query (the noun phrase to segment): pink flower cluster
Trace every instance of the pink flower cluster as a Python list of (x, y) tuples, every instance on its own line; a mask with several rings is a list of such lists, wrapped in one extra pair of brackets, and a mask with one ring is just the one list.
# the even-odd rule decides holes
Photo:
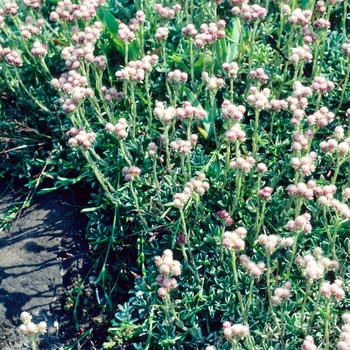
[[(85, 60), (89, 63), (94, 62), (95, 57), (93, 53), (94, 51), (94, 44), (98, 38), (100, 34), (102, 27), (101, 22), (94, 22), (93, 27), (87, 26), (84, 31), (79, 31), (79, 28), (75, 26), (71, 29), (73, 30), (72, 40), (76, 44), (63, 49), (61, 54), (68, 68), (79, 69), (81, 65), (80, 61)], [(105, 59), (100, 64), (100, 57), (97, 61), (96, 57), (96, 63), (98, 66), (105, 65)]]
[(222, 68), (226, 74), (227, 74), (230, 79), (235, 79), (238, 74), (238, 72), (239, 68), (237, 63), (235, 62), (231, 62), (230, 64), (228, 63), (224, 63), (222, 64)]
[(157, 255), (154, 260), (156, 265), (159, 269), (160, 275), (157, 276), (156, 280), (160, 286), (158, 290), (158, 296), (162, 298), (166, 297), (167, 294), (173, 289), (177, 287), (177, 281), (173, 276), (181, 276), (181, 265), (179, 261), (173, 259), (173, 254), (171, 250), (167, 249), (163, 253), (162, 257)]
[(314, 338), (312, 336), (308, 335), (307, 337), (306, 335), (304, 342), (303, 340), (302, 349), (305, 350), (317, 350), (317, 346), (314, 343)]
[(309, 213), (305, 213), (295, 218), (295, 220), (289, 220), (286, 226), (287, 229), (291, 231), (302, 231), (302, 232), (307, 234), (311, 233), (312, 229), (312, 225), (310, 224), (311, 216)]
[(266, 199), (266, 201), (271, 199), (271, 196), (273, 192), (273, 189), (270, 187), (267, 186), (259, 190), (259, 193), (258, 193), (260, 197), (262, 197), (265, 201)]
[(322, 279), (326, 270), (335, 270), (339, 268), (339, 264), (338, 261), (332, 260), (326, 257), (321, 256), (320, 253), (322, 254), (322, 250), (319, 248), (315, 248), (314, 255), (308, 254), (303, 257), (299, 256), (296, 259), (296, 264), (303, 269), (303, 272), (307, 280), (317, 280)]
[(181, 9), (181, 5), (179, 4), (174, 5), (173, 8), (165, 7), (161, 6), (163, 5), (159, 3), (155, 5), (155, 12), (158, 13), (161, 18), (164, 19), (170, 20), (174, 18), (176, 13), (178, 13)]
[(86, 21), (88, 21), (96, 16), (96, 11), (100, 6), (104, 5), (105, 0), (82, 0), (81, 5), (71, 3), (71, 0), (65, 0), (63, 1), (59, 1), (55, 10), (50, 13), (50, 19), (53, 21), (63, 20), (64, 21), (72, 22), (79, 19)]
[(19, 328), (19, 330), (23, 335), (27, 335), (32, 336), (36, 334), (41, 334), (46, 333), (47, 329), (47, 323), (43, 321), (41, 322), (37, 325), (32, 322), (31, 323), (32, 317), (28, 312), (22, 312), (20, 316), (20, 318), (23, 323)]
[(321, 14), (325, 14), (327, 10), (326, 5), (325, 7), (325, 2), (322, 0), (318, 0), (316, 3), (316, 11), (320, 13)]
[(333, 82), (329, 81), (328, 81), (323, 77), (317, 77), (319, 76), (315, 77), (311, 86), (312, 90), (316, 92), (323, 93), (325, 93), (331, 90), (333, 90), (335, 86)]
[(268, 104), (268, 98), (270, 95), (270, 89), (266, 88), (265, 88), (260, 92), (257, 87), (253, 86), (250, 89), (250, 94), (247, 98), (248, 104), (255, 108), (260, 110), (265, 108)]
[(240, 15), (241, 18), (245, 21), (256, 21), (265, 18), (267, 13), (265, 8), (262, 7), (257, 4), (249, 5), (247, 3), (243, 3), (241, 7), (237, 6), (235, 6), (231, 9), (231, 13), (234, 15)]
[(175, 108), (171, 107), (165, 108), (165, 106), (163, 102), (156, 101), (158, 102), (155, 103), (156, 107), (154, 109), (154, 115), (165, 124), (168, 125), (169, 125), (176, 116), (176, 113)]
[(311, 130), (307, 132), (305, 136), (301, 131), (295, 131), (292, 136), (293, 141), (292, 145), (292, 149), (295, 151), (299, 151), (303, 149), (307, 149), (308, 147), (309, 137), (310, 139), (313, 135), (313, 133)]
[(201, 76), (203, 81), (206, 82), (207, 86), (209, 90), (215, 92), (219, 89), (225, 85), (225, 83), (224, 79), (216, 77), (216, 76), (209, 77), (209, 75), (207, 72), (203, 72)]
[(342, 45), (342, 49), (343, 53), (349, 57), (350, 57), (350, 41), (349, 43), (345, 43)]
[(323, 187), (317, 186), (314, 189), (315, 196), (316, 195), (317, 196), (321, 205), (328, 205), (330, 204), (330, 200), (334, 199), (334, 195), (336, 192), (337, 188), (336, 186), (332, 184), (333, 185), (327, 185), (322, 188)]
[(319, 145), (322, 152), (329, 153), (338, 153), (342, 156), (344, 157), (348, 155), (349, 154), (350, 146), (350, 138), (348, 138), (344, 141), (339, 143), (336, 139), (330, 138), (332, 139), (330, 139), (326, 141), (322, 141)]
[(276, 289), (273, 296), (272, 297), (272, 301), (274, 305), (279, 305), (284, 301), (288, 300), (290, 296), (291, 292), (290, 291), (291, 286), (291, 282), (288, 281), (281, 287), (276, 288)]
[(268, 253), (271, 254), (276, 251), (279, 247), (284, 248), (288, 248), (292, 246), (294, 241), (294, 238), (290, 237), (286, 238), (282, 238), (278, 235), (271, 235), (261, 234), (263, 235), (259, 235), (257, 242), (262, 246), (263, 246)]
[(263, 68), (258, 68), (258, 69), (250, 71), (250, 76), (252, 79), (256, 79), (258, 81), (262, 84), (263, 84), (267, 83), (269, 79), (267, 75), (264, 71)]
[(166, 27), (158, 27), (155, 34), (155, 40), (159, 41), (166, 40), (168, 37), (169, 33), (169, 29)]
[(308, 25), (310, 18), (311, 20), (312, 15), (312, 11), (308, 10), (303, 11), (302, 9), (298, 8), (292, 12), (292, 13), (289, 19), (290, 24), (293, 25), (297, 25), (304, 26)]
[(187, 26), (183, 28), (182, 29), (182, 35), (187, 36), (191, 38), (195, 38), (198, 33), (198, 31), (193, 24), (187, 24)]
[(339, 216), (345, 220), (348, 219), (350, 219), (350, 209), (348, 205), (339, 201), (340, 200), (335, 199), (335, 198), (327, 200), (327, 201), (320, 197), (319, 200), (321, 205), (329, 205), (332, 209), (336, 211)]
[(29, 7), (30, 7), (34, 10), (39, 10), (41, 4), (41, 0), (23, 0), (23, 2), (24, 6)]
[(217, 24), (215, 23), (209, 23), (209, 25), (205, 23), (203, 23), (200, 27), (201, 33), (198, 33), (195, 37), (195, 45), (200, 48), (203, 48), (208, 45), (212, 44), (217, 40), (223, 38), (226, 34), (224, 29), (226, 26), (226, 22), (223, 20), (219, 20)]
[(150, 157), (154, 157), (156, 154), (157, 150), (157, 146), (154, 142), (150, 142), (152, 143), (149, 143), (148, 148), (148, 154)]
[(39, 43), (41, 42), (36, 41), (35, 43), (34, 41), (31, 51), (31, 53), (35, 56), (39, 57), (40, 56), (46, 56), (48, 52), (47, 47), (47, 45), (43, 44)]
[(290, 122), (294, 125), (299, 124), (300, 120), (304, 117), (306, 113), (305, 110), (308, 104), (308, 99), (312, 94), (313, 92), (311, 88), (306, 86), (303, 86), (300, 81), (296, 81), (293, 85), (293, 95), (288, 97), (287, 101), (289, 104), (289, 109), (293, 112), (293, 116)]
[(251, 260), (250, 259), (247, 255), (244, 254), (239, 257), (241, 263), (245, 268), (250, 276), (254, 278), (260, 278), (261, 275), (265, 269), (265, 267), (266, 267), (264, 262), (260, 262), (256, 264), (256, 263)]
[(223, 324), (223, 332), (226, 339), (231, 340), (233, 339), (231, 338), (237, 338), (239, 339), (247, 337), (249, 333), (249, 327), (241, 324), (233, 324), (233, 326), (230, 322), (226, 321)]
[(344, 189), (342, 193), (342, 198), (345, 199), (345, 200), (350, 198), (350, 188), (348, 187)]
[(125, 24), (124, 23), (120, 23), (118, 29), (118, 38), (122, 41), (128, 43), (129, 43), (135, 40), (136, 38), (136, 36), (133, 29), (135, 28), (129, 26), (129, 27)]
[(180, 120), (184, 120), (195, 119), (202, 120), (206, 117), (206, 113), (205, 110), (192, 106), (191, 102), (187, 101), (184, 101), (182, 107), (177, 108), (175, 112), (176, 113), (176, 117)]
[(4, 57), (7, 62), (11, 65), (16, 66), (22, 66), (23, 62), (18, 52), (9, 48), (2, 48), (1, 44), (0, 46), (0, 60)]
[(341, 280), (335, 278), (334, 283), (330, 284), (331, 283), (327, 282), (322, 283), (320, 290), (321, 294), (326, 298), (330, 298), (333, 297), (337, 300), (341, 299), (345, 296), (345, 292), (342, 287), (343, 283)]
[(249, 157), (246, 159), (245, 159), (242, 157), (238, 157), (236, 160), (232, 161), (229, 163), (229, 167), (232, 169), (236, 169), (240, 170), (245, 173), (248, 173), (256, 162), (254, 158), (253, 157)]
[(286, 191), (287, 189), (288, 194), (292, 196), (297, 196), (302, 197), (307, 200), (312, 200), (313, 198), (314, 193), (314, 189), (316, 186), (315, 181), (311, 180), (309, 180), (306, 184), (301, 182), (296, 185), (292, 184), (287, 186)]
[(81, 75), (75, 71), (73, 69), (67, 73), (63, 73), (59, 79), (52, 79), (50, 83), (52, 87), (68, 94), (72, 97), (67, 99), (62, 97), (58, 100), (62, 105), (62, 109), (66, 112), (74, 112), (78, 103), (84, 99), (92, 97), (94, 93), (91, 88), (85, 88), (82, 86), (87, 85), (87, 78)]
[(2, 9), (0, 9), (0, 15), (5, 17), (8, 16), (14, 16), (18, 14), (18, 8), (19, 8), (16, 2), (11, 2), (11, 0), (4, 0)]
[(101, 89), (101, 92), (104, 96), (104, 100), (107, 102), (111, 102), (116, 99), (119, 100), (123, 99), (124, 97), (124, 93), (122, 92), (118, 92), (115, 88), (111, 88), (109, 89), (105, 86), (104, 85)]
[(318, 30), (326, 29), (330, 28), (331, 24), (328, 20), (321, 18), (320, 18), (312, 23), (316, 30)]
[(26, 39), (32, 38), (31, 37), (31, 35), (39, 35), (40, 31), (40, 29), (44, 24), (44, 20), (42, 19), (38, 19), (34, 24), (32, 18), (28, 16), (27, 18), (26, 16), (26, 25), (24, 26), (20, 26), (20, 32), (22, 37)]
[(189, 188), (193, 193), (193, 191), (199, 194), (199, 195), (203, 195), (209, 188), (210, 186), (208, 182), (205, 182), (206, 178), (205, 174), (203, 173), (199, 173), (197, 177), (198, 178), (191, 178), (190, 181), (185, 184), (185, 189), (186, 187)]
[(267, 105), (266, 104), (266, 109), (271, 110), (278, 112), (278, 111), (285, 110), (288, 108), (288, 104), (287, 101), (283, 100), (271, 99)]
[(246, 229), (242, 227), (238, 227), (235, 231), (228, 231), (224, 232), (223, 237), (223, 243), (222, 241), (223, 246), (229, 250), (240, 251), (244, 250), (245, 246), (244, 238), (245, 238), (247, 234), (247, 230)]
[(175, 84), (184, 83), (186, 82), (188, 78), (188, 74), (185, 72), (181, 72), (180, 70), (176, 69), (174, 71), (170, 71), (168, 74), (168, 78), (169, 82)]
[(318, 36), (314, 33), (312, 31), (308, 26), (306, 26), (302, 28), (302, 32), (304, 40), (304, 43), (308, 45), (317, 41), (318, 40)]
[[(143, 65), (142, 61), (132, 61), (128, 63), (128, 66), (123, 69), (116, 72), (115, 75), (118, 80), (121, 80), (127, 82), (143, 82), (145, 77), (145, 70), (143, 69)], [(141, 62), (138, 65), (137, 62)]]
[(83, 130), (79, 128), (79, 129), (72, 127), (65, 135), (69, 138), (68, 143), (71, 147), (75, 147), (79, 146), (79, 145), (83, 147), (83, 149), (88, 149), (91, 145), (91, 143), (95, 140), (96, 136), (96, 134), (92, 132), (87, 133)]
[(241, 125), (237, 123), (236, 123), (231, 126), (231, 127), (226, 133), (226, 135), (227, 139), (231, 142), (235, 141), (244, 142), (246, 139), (246, 133), (241, 129)]
[(191, 189), (189, 187), (185, 187), (183, 192), (181, 193), (175, 193), (173, 202), (176, 207), (178, 208), (182, 208), (186, 202), (187, 202), (190, 197), (192, 193)]
[(74, 70), (72, 70), (67, 73), (65, 73), (61, 74), (60, 79), (55, 79), (57, 78), (52, 79), (50, 83), (52, 87), (56, 89), (60, 89), (62, 91), (67, 93), (71, 93), (73, 89), (73, 88), (86, 86), (88, 81), (86, 77), (81, 75)]
[(292, 48), (291, 54), (289, 58), (292, 63), (297, 63), (301, 61), (309, 62), (312, 61), (313, 57), (313, 56), (310, 51), (311, 50), (309, 46), (305, 44), (303, 46)]
[(178, 152), (185, 155), (190, 153), (192, 149), (192, 145), (191, 141), (187, 141), (179, 139), (170, 142), (170, 147), (173, 151)]
[(141, 169), (135, 166), (131, 166), (129, 167), (125, 166), (122, 168), (122, 172), (124, 176), (125, 181), (132, 181), (137, 178), (139, 178), (139, 177), (141, 173)]
[(337, 342), (337, 349), (340, 350), (349, 350), (350, 348), (350, 315), (349, 313), (345, 313), (342, 315), (342, 319), (345, 324), (343, 325), (341, 329), (342, 331), (340, 334), (340, 340), (341, 341)]
[(321, 107), (319, 111), (317, 111), (313, 114), (307, 117), (307, 121), (310, 125), (314, 125), (320, 128), (324, 127), (333, 122), (335, 115), (334, 113), (329, 111), (327, 107)]
[(246, 109), (243, 105), (239, 105), (237, 106), (233, 104), (231, 104), (229, 100), (224, 100), (222, 104), (222, 115), (224, 119), (227, 119), (232, 120), (238, 122), (242, 120), (243, 116), (246, 111)]
[(127, 130), (128, 125), (127, 122), (125, 118), (120, 118), (116, 125), (114, 125), (111, 123), (107, 123), (105, 127), (107, 131), (111, 133), (115, 132), (120, 140), (124, 140), (128, 135)]
[(219, 210), (218, 212), (217, 210), (217, 215), (221, 222), (226, 226), (231, 226), (233, 224), (233, 220), (228, 211), (226, 210)]
[(116, 72), (115, 74), (116, 78), (125, 81), (132, 81), (141, 82), (144, 80), (146, 72), (150, 72), (153, 70), (153, 66), (158, 63), (159, 57), (156, 55), (147, 55), (142, 58), (142, 60), (132, 61), (129, 62), (127, 67), (123, 69)]
[(203, 181), (206, 179), (206, 178), (204, 173), (200, 173), (200, 175), (199, 173), (196, 180), (196, 178), (192, 178), (189, 182), (186, 183), (184, 189), (182, 193), (176, 193), (174, 196), (174, 200), (173, 202), (176, 207), (181, 208), (184, 206), (184, 205), (188, 200), (192, 194), (193, 190), (194, 191), (200, 195), (202, 195), (210, 188), (209, 183)]
[(314, 163), (317, 158), (317, 153), (315, 152), (310, 152), (310, 154), (302, 157), (300, 158), (295, 157), (291, 159), (291, 165), (294, 169), (299, 170), (301, 174), (305, 175), (309, 175), (314, 172), (316, 168)]

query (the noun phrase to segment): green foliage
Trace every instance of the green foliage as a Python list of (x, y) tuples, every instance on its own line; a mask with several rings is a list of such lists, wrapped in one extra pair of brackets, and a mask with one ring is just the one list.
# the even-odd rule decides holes
[[(4, 24), (0, 29), (1, 91), (1, 177), (9, 173), (27, 179), (30, 192), (27, 200), (1, 215), (1, 228), (7, 228), (38, 190), (43, 193), (80, 184), (89, 195), (88, 203), (81, 211), (87, 215), (86, 239), (90, 247), (91, 272), (97, 276), (93, 284), (102, 291), (101, 312), (113, 315), (105, 350), (127, 345), (137, 349), (230, 349), (295, 349), (307, 346), (308, 335), (312, 335), (316, 344), (326, 349), (335, 348), (340, 338), (341, 317), (349, 306), (348, 271), (349, 181), (347, 171), (349, 164), (349, 56), (344, 52), (349, 30), (348, 3), (326, 4), (326, 13), (319, 13), (311, 0), (289, 5), (311, 11), (311, 17), (304, 13), (310, 33), (291, 23), (282, 2), (264, 2), (249, 9), (261, 13), (257, 20), (246, 20), (243, 13), (233, 16), (231, 2), (184, 1), (182, 10), (163, 16), (152, 1), (111, 1), (107, 5), (96, 4), (96, 12), (80, 17), (72, 11), (72, 22), (60, 18), (59, 2), (43, 3), (38, 12), (21, 5), (14, 16), (3, 12)], [(81, 292), (88, 275), (67, 294), (66, 309), (71, 310), (78, 329)], [(45, 20), (38, 34), (25, 38), (26, 15)], [(203, 37), (182, 34), (182, 30), (190, 23), (200, 32), (215, 33), (210, 43), (203, 45)], [(229, 333), (226, 321), (250, 328), (237, 337)], [(181, 272), (167, 271), (166, 253), (173, 252), (171, 260), (181, 263)], [(49, 51), (43, 56), (32, 54), (34, 41), (47, 44)], [(13, 64), (7, 48), (19, 50), (22, 65)], [(329, 29), (318, 29), (314, 22), (320, 18), (331, 21)], [(326, 91), (318, 91), (314, 81), (320, 76), (326, 80)], [(312, 59), (299, 57), (308, 39)], [(52, 184), (39, 190), (43, 178), (51, 178)], [(334, 295), (326, 294), (327, 282), (332, 285)], [(167, 39), (159, 39), (165, 27)]]

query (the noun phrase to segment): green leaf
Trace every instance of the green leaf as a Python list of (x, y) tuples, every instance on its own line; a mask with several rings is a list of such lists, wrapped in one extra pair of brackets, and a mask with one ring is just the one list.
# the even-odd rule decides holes
[(117, 35), (118, 33), (119, 25), (117, 21), (110, 11), (105, 8), (99, 8), (97, 12), (97, 16), (100, 21), (103, 25), (105, 29), (106, 30), (112, 35), (113, 41), (114, 41), (116, 45), (116, 49), (124, 56), (125, 56), (125, 44), (119, 39)]
[(226, 60), (227, 63), (230, 63), (236, 60), (237, 58), (239, 41), (241, 28), (240, 18), (237, 16), (235, 19), (234, 25), (231, 39), (233, 40), (228, 45)]
[(169, 57), (175, 62), (178, 67), (179, 67), (184, 71), (189, 74), (190, 72), (190, 70), (183, 62), (185, 58), (183, 55), (179, 55), (175, 53)]

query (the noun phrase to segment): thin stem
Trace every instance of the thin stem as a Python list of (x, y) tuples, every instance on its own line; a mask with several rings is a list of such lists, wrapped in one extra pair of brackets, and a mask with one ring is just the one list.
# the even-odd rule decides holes
[(213, 93), (209, 94), (211, 95), (210, 101), (211, 105), (211, 114), (212, 124), (214, 139), (216, 147), (218, 146), (217, 134), (216, 130), (215, 119), (216, 118), (215, 113), (215, 106), (216, 108), (215, 101), (215, 94)]
[(343, 4), (344, 8), (343, 9), (342, 26), (342, 29), (343, 39), (345, 43), (347, 40), (347, 28), (346, 24), (348, 11), (347, 9), (348, 5), (348, 0), (344, 0)]
[(308, 279), (307, 278), (306, 285), (306, 289), (301, 310), (301, 324), (303, 328), (304, 322), (304, 317), (306, 302), (310, 293), (311, 288), (312, 284), (312, 280)]
[(244, 320), (247, 324), (248, 322), (249, 312), (252, 300), (253, 292), (254, 280), (255, 279), (251, 277), (249, 290), (248, 297), (245, 310), (245, 315)]
[(229, 140), (227, 138), (226, 141), (226, 152), (225, 159), (224, 176), (223, 187), (225, 187), (227, 182), (227, 176), (229, 167), (230, 159), (231, 144)]
[(336, 114), (338, 113), (343, 103), (346, 89), (347, 88), (347, 84), (349, 80), (350, 70), (350, 62), (348, 62), (347, 67), (346, 76), (345, 74), (344, 82), (342, 88), (341, 96), (339, 104), (336, 110)]
[[(195, 262), (195, 260), (193, 256), (192, 249), (190, 242), (190, 238), (188, 234), (187, 227), (183, 210), (183, 208), (180, 208), (180, 214), (182, 225), (183, 231), (186, 238), (186, 243), (189, 256), (190, 260), (190, 262), (192, 265), (191, 267), (189, 263), (188, 266), (190, 269), (192, 273), (193, 273), (199, 284), (201, 284), (201, 282), (200, 278), (198, 274), (197, 268)], [(183, 253), (184, 251), (184, 245), (183, 247)]]
[(238, 285), (238, 277), (236, 263), (236, 255), (234, 250), (231, 250), (232, 259), (232, 266), (235, 283), (235, 285), (237, 289), (237, 291), (236, 291), (240, 306), (241, 316), (243, 319), (245, 316), (245, 310), (242, 295), (239, 289)]
[(165, 79), (165, 83), (171, 105), (173, 105), (172, 94), (168, 81), (167, 68), (166, 51), (165, 41), (161, 41), (161, 51), (163, 60)]
[(260, 112), (256, 107), (255, 110), (255, 119), (254, 124), (253, 139), (253, 143), (252, 156), (255, 160), (258, 150), (258, 134), (259, 120), (259, 116)]
[(149, 115), (148, 120), (148, 130), (150, 134), (151, 139), (152, 138), (153, 130), (153, 118), (152, 107), (151, 109), (152, 104), (150, 92), (149, 87), (149, 72), (146, 71), (145, 74), (145, 87), (147, 100), (148, 112)]
[(313, 324), (313, 320), (315, 316), (319, 306), (319, 302), (321, 295), (322, 295), (320, 291), (321, 287), (322, 284), (320, 282), (319, 287), (319, 288), (313, 310), (308, 320), (307, 325), (306, 334), (309, 334), (311, 330), (311, 328)]
[(290, 274), (290, 272), (294, 259), (296, 252), (297, 246), (297, 242), (299, 234), (299, 232), (296, 232), (294, 236), (294, 240), (292, 248), (291, 256), (289, 262), (285, 277), (288, 279)]
[(132, 123), (132, 133), (131, 135), (134, 141), (136, 138), (136, 130), (137, 124), (136, 120), (137, 116), (136, 104), (135, 97), (135, 85), (134, 83), (130, 83), (129, 85), (128, 83), (128, 88), (131, 98), (131, 105)]
[(189, 46), (190, 53), (189, 51), (190, 57), (190, 62), (191, 70), (190, 74), (191, 78), (191, 85), (193, 89), (194, 87), (194, 65), (193, 48), (193, 39), (192, 37), (189, 39), (190, 43), (190, 48)]
[(327, 300), (327, 306), (325, 318), (324, 323), (325, 321), (325, 350), (328, 350), (330, 345), (329, 336), (329, 322), (330, 314), (331, 304), (331, 300)]

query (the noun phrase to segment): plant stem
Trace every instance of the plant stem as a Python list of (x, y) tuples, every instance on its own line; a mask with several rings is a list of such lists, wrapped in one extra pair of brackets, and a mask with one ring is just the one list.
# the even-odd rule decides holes
[(255, 160), (256, 158), (256, 157), (258, 149), (258, 133), (259, 121), (259, 117), (260, 111), (256, 108), (254, 109), (255, 115), (254, 127), (253, 136), (253, 141), (252, 156)]
[(327, 300), (327, 306), (325, 318), (325, 350), (328, 350), (330, 345), (329, 338), (329, 320), (330, 316), (331, 300)]
[(294, 259), (296, 252), (297, 246), (297, 242), (299, 234), (299, 232), (297, 231), (294, 236), (294, 241), (293, 243), (291, 255), (287, 270), (286, 275), (285, 274), (286, 279), (289, 279), (290, 272)]
[(235, 285), (237, 289), (237, 291), (236, 291), (240, 306), (240, 310), (242, 319), (245, 321), (245, 309), (241, 292), (240, 291), (238, 285), (238, 277), (236, 263), (236, 255), (234, 250), (231, 250), (232, 259), (232, 266), (235, 283)]
[[(194, 275), (197, 280), (198, 283), (201, 284), (201, 282), (200, 278), (198, 274), (197, 268), (195, 262), (195, 260), (193, 256), (192, 249), (190, 242), (190, 238), (188, 234), (185, 218), (183, 210), (183, 208), (180, 208), (180, 214), (182, 225), (183, 231), (186, 239), (186, 243), (189, 256), (190, 260), (190, 262), (192, 265), (191, 267), (189, 263), (188, 266)], [(184, 245), (183, 247), (183, 252), (184, 250)]]

